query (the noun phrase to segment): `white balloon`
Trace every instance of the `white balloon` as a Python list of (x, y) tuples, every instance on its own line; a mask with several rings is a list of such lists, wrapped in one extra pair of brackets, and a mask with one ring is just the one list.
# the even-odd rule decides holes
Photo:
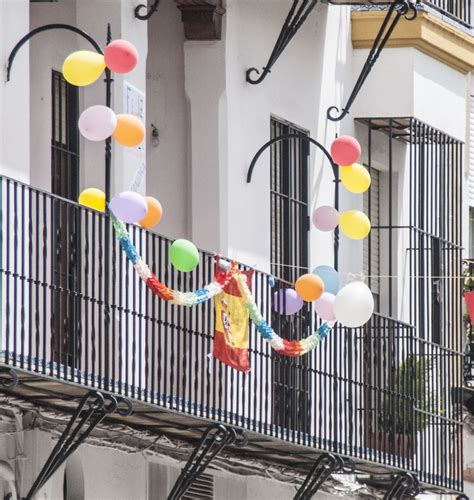
[(362, 326), (371, 318), (374, 310), (374, 301), (372, 293), (368, 287), (363, 282), (355, 281), (348, 284), (337, 293), (334, 303), (334, 313), (336, 320), (346, 327), (355, 328)]
[(83, 111), (79, 119), (79, 130), (84, 137), (92, 141), (101, 141), (106, 139), (112, 135), (117, 125), (117, 120), (116, 115), (113, 110), (106, 106), (102, 105), (96, 105), (90, 107)]

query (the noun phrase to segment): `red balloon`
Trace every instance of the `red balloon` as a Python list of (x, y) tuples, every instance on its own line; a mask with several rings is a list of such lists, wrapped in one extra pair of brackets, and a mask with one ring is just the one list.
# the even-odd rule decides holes
[(112, 71), (120, 74), (127, 73), (134, 69), (138, 62), (138, 52), (134, 45), (128, 41), (119, 39), (112, 42), (106, 47), (104, 55), (105, 62), (108, 68)]
[(361, 153), (361, 147), (358, 141), (354, 138), (350, 136), (341, 136), (334, 140), (331, 146), (331, 155), (333, 160), (337, 165), (344, 166), (349, 166), (358, 161), (360, 157)]

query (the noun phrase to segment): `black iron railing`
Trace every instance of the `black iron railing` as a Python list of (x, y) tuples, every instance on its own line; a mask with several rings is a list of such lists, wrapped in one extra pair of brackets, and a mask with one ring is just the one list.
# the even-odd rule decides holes
[[(214, 314), (212, 301), (187, 310), (157, 299), (147, 290), (121, 252), (105, 215), (4, 177), (0, 181), (0, 296), (1, 300), (0, 363), (56, 379), (110, 391), (179, 412), (229, 424), (291, 442), (391, 467), (414, 471), (423, 482), (452, 490), (462, 489), (461, 417), (457, 391), (462, 377), (462, 353), (418, 338), (413, 326), (376, 314), (367, 326), (354, 330), (337, 327), (302, 364), (296, 359), (275, 355), (252, 325), (250, 332), (251, 373), (238, 372), (212, 358)], [(157, 277), (171, 287), (189, 291), (213, 280), (214, 256), (201, 251), (199, 268), (186, 275), (173, 270), (168, 259), (169, 240), (134, 226), (129, 228), (134, 243)], [(266, 320), (272, 321), (271, 297), (275, 291), (266, 274), (255, 271), (252, 291)], [(308, 308), (290, 325), (299, 325), (291, 334), (299, 338), (308, 335), (318, 323), (314, 313)], [(274, 328), (285, 335), (289, 324), (273, 319)], [(65, 277), (60, 283), (55, 277), (58, 258)], [(110, 253), (103, 250), (106, 230), (110, 230)], [(105, 336), (106, 309), (110, 310), (109, 335)], [(109, 303), (104, 302), (104, 287), (109, 287)], [(106, 282), (104, 270), (107, 261), (110, 271)]]
[(471, 4), (471, 0), (423, 0), (426, 4), (433, 7), (442, 13), (451, 17), (467, 26), (471, 26), (471, 12), (472, 8)]

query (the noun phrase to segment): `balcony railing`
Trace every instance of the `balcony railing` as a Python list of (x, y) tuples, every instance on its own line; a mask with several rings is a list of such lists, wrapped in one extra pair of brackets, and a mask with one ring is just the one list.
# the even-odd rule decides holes
[(436, 9), (442, 14), (446, 15), (460, 22), (466, 26), (471, 27), (471, 12), (472, 8), (471, 4), (471, 0), (424, 0), (424, 3)]
[[(435, 9), (443, 14), (467, 27), (471, 27), (472, 9), (471, 0), (419, 0), (413, 2), (417, 4), (424, 4)], [(392, 0), (327, 0), (331, 4), (342, 5), (365, 6), (386, 6), (392, 3)]]
[[(319, 450), (326, 450), (354, 459), (360, 471), (370, 462), (385, 468), (414, 471), (425, 485), (457, 491), (462, 489), (462, 422), (458, 392), (451, 389), (462, 386), (462, 353), (419, 339), (410, 325), (376, 314), (367, 326), (354, 330), (337, 327), (317, 349), (301, 359), (277, 356), (251, 325), (250, 334), (250, 373), (237, 372), (211, 357), (215, 321), (212, 301), (190, 309), (178, 308), (156, 298), (146, 289), (122, 254), (107, 216), (4, 177), (0, 179), (1, 214), (0, 219), (1, 307), (0, 362), (31, 376), (108, 391), (190, 416), (240, 427), (252, 433)], [(159, 279), (176, 289), (191, 290), (213, 280), (214, 256), (201, 251), (200, 264), (194, 272), (183, 274), (173, 270), (168, 259), (169, 240), (134, 226), (128, 228), (139, 252)], [(271, 298), (276, 288), (271, 288), (267, 274), (255, 271), (252, 292), (264, 317), (286, 338), (307, 336), (318, 322), (311, 308), (284, 321), (272, 313)], [(295, 456), (298, 463), (304, 463), (304, 455)]]

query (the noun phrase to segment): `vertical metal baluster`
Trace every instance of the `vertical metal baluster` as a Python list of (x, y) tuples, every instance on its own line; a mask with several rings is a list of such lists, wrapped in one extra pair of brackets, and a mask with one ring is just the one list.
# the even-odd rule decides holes
[[(111, 371), (110, 378), (112, 391), (120, 391), (120, 373), (117, 373), (117, 315), (122, 315), (117, 303), (117, 248), (118, 244), (116, 240), (114, 240), (114, 229), (110, 222), (106, 226), (106, 230), (110, 231), (110, 239), (112, 266), (111, 265), (112, 272), (110, 277), (111, 295), (111, 302), (109, 310), (111, 328), (112, 332), (112, 345), (108, 347), (110, 351), (109, 361), (111, 357)], [(121, 280), (119, 279), (118, 284), (121, 285)]]
[(82, 218), (83, 212), (80, 207), (76, 206), (74, 210), (76, 223), (76, 234), (75, 238), (76, 252), (76, 275), (77, 279), (76, 286), (76, 295), (75, 299), (76, 305), (76, 314), (75, 319), (77, 326), (77, 337), (78, 343), (77, 348), (78, 370), (78, 383), (82, 385), (83, 353), (83, 335), (85, 330), (82, 317), (84, 290), (83, 292), (82, 283), (83, 255), (82, 247), (84, 239)]
[(5, 233), (6, 247), (5, 254), (6, 252), (6, 268), (5, 279), (6, 283), (5, 304), (5, 316), (6, 350), (5, 354), (7, 363), (9, 364), (12, 362), (15, 366), (15, 360), (10, 360), (11, 352), (10, 312), (11, 302), (11, 297), (10, 293), (12, 276), (11, 275), (11, 249), (12, 245), (11, 240), (11, 215), (13, 211), (11, 208), (10, 179), (6, 178), (6, 183), (6, 229)]
[[(130, 304), (130, 298), (133, 292), (130, 287), (130, 267), (131, 267), (126, 259), (124, 259), (125, 277), (125, 287), (124, 291), (125, 299), (125, 308), (124, 312), (125, 326), (125, 395), (128, 396), (133, 395), (133, 388), (130, 392), (130, 321), (134, 321), (131, 315)], [(129, 230), (128, 225), (126, 230)]]
[[(39, 372), (40, 351), (41, 347), (40, 332), (40, 303), (39, 296), (41, 279), (40, 281), (40, 269), (39, 258), (40, 252), (39, 248), (40, 244), (40, 238), (39, 234), (40, 228), (40, 202), (39, 191), (35, 191), (35, 236), (34, 238), (35, 242), (34, 247), (35, 263), (34, 267), (35, 271), (34, 275), (35, 283), (34, 287), (35, 297), (34, 317), (35, 329), (35, 371)], [(2, 242), (0, 245), (3, 245), (3, 213), (0, 217), (0, 231)], [(3, 181), (0, 189), (3, 189)]]
[[(92, 387), (96, 387), (96, 310), (97, 304), (94, 298), (96, 289), (95, 284), (97, 279), (96, 272), (96, 241), (97, 237), (96, 224), (96, 214), (91, 211), (90, 216), (92, 220), (91, 229), (91, 272), (90, 287), (91, 309), (91, 374), (92, 378), (91, 383)], [(99, 386), (100, 388), (100, 381)]]
[[(151, 355), (151, 402), (154, 404), (160, 404), (160, 400), (157, 396), (157, 383), (159, 389), (158, 375), (157, 360), (160, 365), (162, 361), (161, 357), (160, 340), (157, 341), (157, 325), (158, 327), (158, 332), (161, 328), (161, 316), (158, 320), (156, 312), (157, 304), (157, 297), (153, 294), (151, 296)], [(156, 276), (156, 244), (158, 237), (154, 235), (151, 235), (151, 270)]]
[[(137, 359), (137, 324), (136, 326), (137, 318), (136, 314), (137, 308), (137, 282), (135, 273), (132, 270), (131, 282), (132, 280), (132, 304), (130, 312), (130, 320), (132, 327), (132, 337), (131, 360), (132, 371), (131, 374), (131, 395), (133, 398), (136, 397), (137, 385), (136, 375)], [(135, 248), (137, 244), (136, 237), (136, 227), (134, 224), (131, 228), (132, 232), (132, 240)]]
[[(91, 257), (90, 259), (90, 220), (92, 216), (90, 212), (87, 210), (82, 209), (84, 214), (85, 221), (84, 222), (84, 241), (84, 286), (83, 290), (84, 296), (84, 342), (85, 346), (84, 353), (84, 357), (85, 377), (88, 382), (91, 371), (90, 373), (90, 347), (90, 332), (92, 332), (91, 326), (89, 322), (91, 317), (93, 317), (92, 309), (94, 306), (90, 299), (92, 295), (89, 295), (89, 274)], [(89, 304), (91, 307), (91, 316), (89, 316)]]
[[(136, 381), (138, 385), (136, 393), (138, 398), (141, 399), (142, 397), (141, 393), (143, 388), (142, 380), (143, 364), (143, 319), (142, 315), (143, 307), (142, 281), (138, 279), (137, 272), (134, 275), (134, 287), (138, 296), (138, 311), (134, 303), (134, 314), (136, 319), (134, 325), (138, 320), (138, 350), (135, 346), (134, 353), (134, 357), (138, 357), (138, 376)], [(143, 235), (141, 229), (137, 229), (137, 225), (134, 225), (134, 235), (138, 234), (137, 238), (138, 240), (139, 255), (143, 255), (142, 248)], [(136, 325), (134, 330), (137, 329)]]
[[(14, 358), (13, 365), (16, 366), (18, 362), (18, 326), (17, 322), (18, 310), (16, 306), (18, 302), (18, 252), (15, 250), (18, 249), (18, 195), (17, 197), (18, 186), (15, 181), (13, 184), (13, 245), (14, 252), (13, 259), (13, 302), (14, 306), (13, 315), (13, 354)], [(20, 367), (22, 364), (20, 360)]]
[[(176, 386), (176, 408), (179, 412), (180, 404), (183, 412), (184, 410), (183, 401), (184, 403), (184, 396), (182, 393), (182, 382), (181, 365), (183, 356), (181, 351), (182, 347), (183, 327), (183, 307), (178, 306), (172, 308), (175, 315), (175, 318), (173, 322), (173, 329), (176, 334), (174, 345), (176, 345), (175, 357), (174, 359), (173, 370), (176, 370), (176, 376), (175, 380)], [(178, 272), (177, 274), (175, 288), (182, 291), (186, 280), (186, 273)]]
[[(21, 236), (21, 241), (20, 245), (21, 259), (20, 274), (21, 272), (20, 287), (20, 344), (21, 358), (20, 363), (21, 369), (25, 367), (25, 324), (25, 280), (27, 277), (25, 267), (25, 238), (26, 234), (25, 225), (25, 185), (21, 183)], [(30, 360), (30, 348), (28, 351), (28, 357)]]
[(104, 222), (101, 215), (97, 215), (98, 225), (98, 240), (97, 244), (98, 248), (98, 264), (97, 287), (93, 287), (97, 290), (97, 299), (98, 349), (98, 388), (104, 388), (104, 377), (106, 376), (104, 368), (104, 351), (106, 347), (104, 337), (104, 314), (105, 309), (103, 299), (104, 297), (102, 283), (104, 283), (104, 267), (105, 261), (108, 257), (105, 253), (102, 241), (105, 241), (104, 228)]
[(124, 377), (124, 363), (123, 359), (124, 343), (123, 341), (124, 337), (124, 317), (126, 322), (127, 320), (126, 311), (125, 311), (123, 294), (128, 295), (128, 289), (124, 272), (124, 267), (128, 267), (128, 262), (124, 256), (124, 252), (119, 251), (119, 261), (118, 259), (119, 267), (118, 294), (118, 309), (119, 313), (118, 336), (118, 371), (119, 369), (118, 378), (118, 390), (119, 394), (127, 394), (127, 389), (124, 383), (126, 379), (126, 374)]
[[(169, 389), (170, 373), (173, 369), (170, 359), (169, 340), (171, 329), (169, 322), (169, 311), (170, 307), (168, 303), (162, 303), (161, 305), (164, 310), (164, 322), (165, 328), (163, 329), (164, 347), (164, 354), (163, 358), (164, 360), (163, 381), (164, 381), (163, 388), (163, 394), (167, 402), (170, 397), (169, 405), (172, 406), (172, 391)], [(164, 257), (164, 261), (160, 260), (163, 265), (159, 270), (159, 279), (169, 283), (168, 279), (170, 275), (169, 252), (169, 242), (162, 238), (160, 241), (160, 255)]]
[[(210, 332), (206, 328), (207, 304), (205, 301), (198, 309), (196, 315), (196, 330), (200, 329), (202, 333), (200, 345), (202, 360), (200, 374), (200, 400), (204, 410), (201, 416), (210, 419), (210, 405), (214, 406), (214, 402), (210, 402), (210, 364), (213, 363), (212, 356), (210, 349)], [(202, 259), (202, 266), (200, 270), (201, 283), (207, 283), (206, 279), (208, 262), (213, 258), (209, 254), (205, 254)], [(196, 388), (196, 398), (198, 394), (198, 390)], [(206, 356), (209, 352), (209, 358)]]
[[(149, 312), (149, 304), (151, 297), (149, 291), (142, 282), (141, 287), (145, 296), (145, 366), (145, 395), (144, 400), (149, 402), (150, 386), (149, 382), (150, 372), (150, 358), (149, 335), (149, 324), (151, 321), (151, 316)], [(149, 253), (150, 245), (150, 235), (148, 231), (144, 230), (142, 231), (145, 235), (145, 258), (147, 263), (150, 262), (150, 257)], [(152, 398), (153, 401), (153, 395)]]
[[(216, 411), (217, 403), (217, 384), (221, 382), (217, 378), (217, 366), (218, 362), (216, 359), (212, 359), (212, 378), (210, 381), (210, 373), (208, 376), (207, 400), (209, 401), (211, 394), (211, 388), (208, 384), (212, 383), (212, 415), (213, 421), (217, 419)], [(207, 332), (208, 334), (207, 351), (211, 353), (211, 342), (210, 338), (212, 334), (212, 325), (215, 329), (215, 322), (212, 313), (213, 309), (210, 303), (206, 301), (205, 311)], [(212, 275), (212, 268), (213, 262), (210, 256), (207, 261), (207, 265), (206, 282), (210, 282)]]
[[(207, 379), (205, 375), (208, 371), (208, 364), (212, 360), (207, 357), (206, 342), (207, 333), (204, 326), (205, 302), (197, 307), (194, 319), (191, 323), (191, 327), (194, 331), (195, 339), (195, 372), (194, 395), (196, 401), (200, 401), (201, 406), (200, 417), (209, 418), (209, 400), (205, 396), (205, 389), (204, 384)], [(206, 284), (205, 275), (205, 271), (207, 262), (210, 257), (206, 252), (201, 256), (201, 262), (200, 267), (197, 272), (198, 282), (202, 284)], [(199, 342), (197, 333), (201, 331), (200, 340)]]

